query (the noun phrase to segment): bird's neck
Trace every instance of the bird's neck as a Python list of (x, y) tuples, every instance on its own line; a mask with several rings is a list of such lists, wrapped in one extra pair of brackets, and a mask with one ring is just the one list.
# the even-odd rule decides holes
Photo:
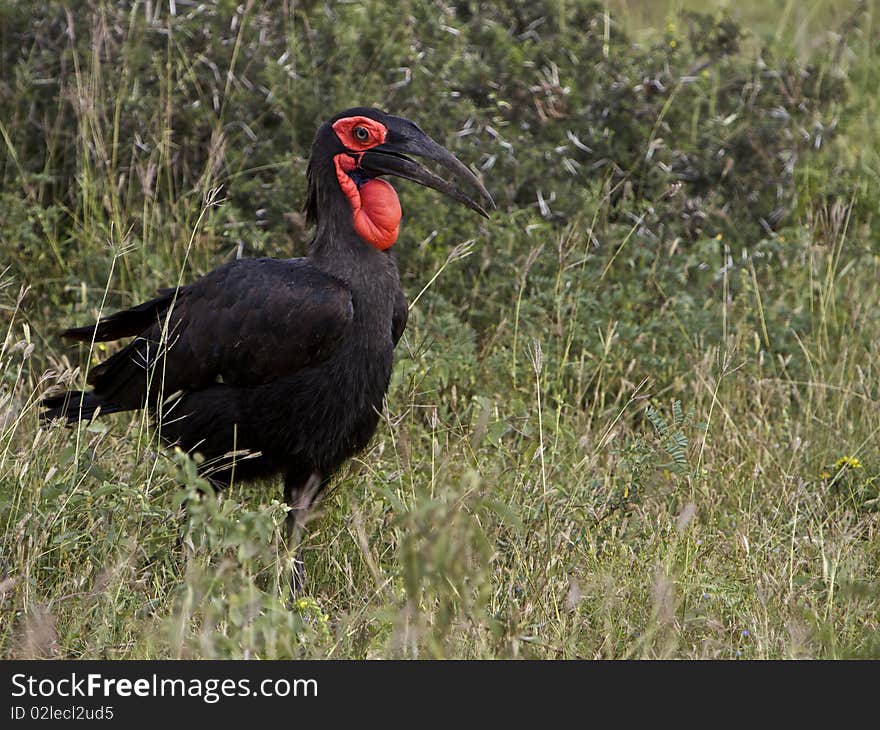
[(380, 351), (391, 347), (392, 324), (395, 303), (399, 296), (401, 286), (395, 258), (391, 250), (378, 250), (362, 240), (350, 224), (350, 216), (326, 215), (319, 222), (317, 231), (311, 245), (309, 257), (315, 266), (345, 283), (351, 292), (355, 319), (354, 335), (348, 340), (346, 357), (358, 357), (357, 353)]
[(316, 266), (346, 282), (355, 289), (379, 287), (389, 287), (395, 290), (399, 287), (396, 264), (390, 250), (379, 250), (364, 240), (356, 230), (349, 201), (341, 189), (333, 172), (309, 170), (309, 198), (308, 209), (309, 217), (316, 226), (315, 236), (310, 245), (310, 257)]

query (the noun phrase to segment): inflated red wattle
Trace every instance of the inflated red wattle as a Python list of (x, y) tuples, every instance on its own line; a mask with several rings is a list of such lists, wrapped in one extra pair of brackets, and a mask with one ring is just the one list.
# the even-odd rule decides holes
[(361, 204), (360, 210), (354, 212), (354, 228), (359, 235), (378, 249), (385, 250), (394, 244), (397, 240), (402, 213), (398, 197), (393, 187), (384, 180), (372, 179), (361, 185), (359, 189)]
[(349, 202), (352, 211), (354, 228), (360, 237), (379, 250), (385, 250), (394, 244), (397, 240), (402, 213), (398, 197), (393, 187), (384, 180), (372, 179), (365, 182), (358, 187), (345, 170), (353, 170), (357, 163), (347, 154), (339, 154), (334, 159), (338, 181)]

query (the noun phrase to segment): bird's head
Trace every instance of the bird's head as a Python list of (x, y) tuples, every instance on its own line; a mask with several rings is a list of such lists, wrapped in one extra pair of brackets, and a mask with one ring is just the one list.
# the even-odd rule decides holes
[[(394, 188), (379, 177), (392, 174), (434, 189), (487, 217), (486, 207), (494, 208), (492, 197), (475, 175), (450, 152), (433, 140), (412, 121), (372, 108), (353, 108), (338, 114), (320, 127), (316, 135), (309, 164), (309, 191), (306, 209), (309, 220), (317, 223), (328, 208), (327, 202), (342, 197), (348, 202), (355, 232), (366, 242), (379, 249), (387, 249), (396, 241), (401, 217), (400, 203)], [(410, 155), (435, 162), (478, 191), (483, 200), (483, 205), (448, 181), (411, 159)]]

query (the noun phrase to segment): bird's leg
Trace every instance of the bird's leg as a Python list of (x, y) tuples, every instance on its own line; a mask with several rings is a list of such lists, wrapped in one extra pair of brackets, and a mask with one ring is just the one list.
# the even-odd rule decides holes
[(306, 578), (302, 552), (302, 540), (304, 529), (309, 517), (310, 510), (316, 503), (323, 484), (322, 475), (317, 471), (313, 471), (304, 482), (287, 477), (285, 481), (285, 500), (289, 507), (285, 525), (287, 549), (290, 560), (290, 597), (292, 601), (304, 592)]

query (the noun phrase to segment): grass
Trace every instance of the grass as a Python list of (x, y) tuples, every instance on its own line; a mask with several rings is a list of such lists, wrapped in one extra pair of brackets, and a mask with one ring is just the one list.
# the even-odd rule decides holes
[[(636, 111), (635, 165), (621, 183), (607, 167), (590, 167), (585, 183), (556, 182), (551, 140), (529, 146), (514, 123), (474, 106), (479, 134), (457, 136), (457, 154), (480, 165), (501, 209), (485, 226), (419, 190), (401, 189), (406, 221), (398, 245), (404, 284), (415, 304), (398, 357), (383, 423), (368, 450), (342, 471), (305, 537), (310, 594), (286, 609), (279, 528), (285, 517), (280, 484), (241, 485), (208, 497), (189, 457), (162, 449), (142, 415), (118, 415), (73, 429), (39, 427), (37, 400), (50, 386), (81, 382), (86, 365), (107, 353), (67, 351), (52, 334), (60, 327), (147, 297), (155, 287), (200, 275), (231, 255), (299, 255), (308, 237), (296, 212), (303, 190), (303, 158), (313, 127), (301, 121), (354, 93), (405, 113), (439, 136), (444, 126), (418, 99), (450, 114), (440, 90), (468, 87), (470, 70), (456, 66), (466, 19), (444, 18), (459, 36), (424, 26), (393, 30), (386, 46), (421, 47), (431, 80), (415, 66), (408, 88), (367, 21), (387, 10), (381, 2), (336, 7), (351, 23), (364, 22), (362, 39), (321, 56), (322, 13), (283, 3), (212, 4), (231, 42), (200, 38), (194, 28), (219, 28), (215, 16), (186, 25), (162, 14), (147, 23), (144, 7), (97, 3), (89, 18), (73, 20), (49, 2), (25, 58), (14, 63), (5, 34), (0, 97), (6, 100), (0, 245), (9, 253), (0, 291), (5, 336), (0, 352), (0, 655), (6, 657), (134, 658), (439, 657), (484, 658), (854, 658), (880, 654), (878, 500), (880, 413), (880, 255), (874, 221), (878, 171), (874, 7), (832, 1), (789, 5), (780, 27), (764, 25), (766, 3), (745, 4), (749, 35), (737, 67), (718, 60), (695, 93), (684, 85)], [(724, 111), (724, 86), (765, 48), (813, 64), (826, 87), (835, 78), (847, 89), (792, 126), (767, 133), (768, 166), (754, 173), (741, 162), (683, 201), (654, 168), (640, 167), (649, 147), (669, 170), (677, 146), (693, 161), (717, 138), (734, 151), (738, 133), (754, 141), (782, 106)], [(666, 54), (686, 21), (681, 2), (656, 17), (653, 3), (609, 3), (613, 21)], [(527, 45), (479, 28), (486, 55), (532, 74)], [(276, 16), (290, 59), (262, 67), (245, 31), (275, 42), (262, 10)], [(564, 114), (578, 92), (560, 93), (549, 66), (533, 106), (543, 114)], [(788, 206), (779, 224), (758, 225), (751, 214), (765, 199), (736, 196), (764, 181), (771, 206)], [(608, 35), (606, 54), (601, 31), (596, 53), (649, 67), (656, 58)], [(44, 40), (72, 28), (89, 34), (81, 47), (55, 59)], [(811, 141), (792, 158), (793, 173), (772, 185), (761, 177), (798, 144), (801, 132)], [(250, 89), (262, 83), (283, 102), (248, 102)], [(393, 70), (374, 81), (354, 53)], [(517, 73), (506, 87), (502, 63), (497, 94), (517, 93)], [(59, 83), (43, 98), (45, 62)], [(579, 132), (580, 143), (599, 148), (602, 135)], [(209, 124), (196, 115), (213, 106)]]

